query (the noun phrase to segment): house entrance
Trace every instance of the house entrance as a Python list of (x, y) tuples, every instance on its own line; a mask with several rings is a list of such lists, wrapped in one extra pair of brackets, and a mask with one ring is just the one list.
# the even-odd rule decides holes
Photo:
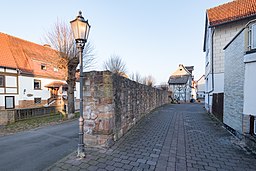
[(52, 98), (57, 98), (58, 96), (58, 89), (60, 88), (50, 88), (51, 99)]

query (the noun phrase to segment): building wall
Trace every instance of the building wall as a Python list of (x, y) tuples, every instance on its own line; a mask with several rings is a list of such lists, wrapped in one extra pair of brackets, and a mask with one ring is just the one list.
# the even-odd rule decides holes
[[(50, 96), (50, 91), (44, 86), (55, 80), (51, 79), (43, 78), (31, 77), (23, 76), (19, 76), (19, 96), (20, 100), (34, 100), (34, 98), (42, 98), (42, 100), (47, 100)], [(34, 82), (35, 78), (37, 80), (41, 80), (41, 89), (39, 90), (35, 90), (34, 87)], [(28, 94), (33, 96), (27, 96)]]
[[(61, 80), (51, 79), (47, 78), (37, 77), (19, 76), (19, 102), (17, 107), (20, 108), (32, 107), (36, 107), (45, 106), (43, 105), (47, 104), (47, 100), (51, 97), (50, 92), (50, 90), (46, 87), (45, 86), (50, 83), (54, 81), (63, 81)], [(41, 89), (39, 90), (35, 90), (34, 87), (34, 79), (42, 81), (41, 82)], [(34, 105), (34, 98), (41, 98), (41, 104)]]
[(219, 26), (216, 27), (215, 30), (213, 41), (214, 46), (213, 50), (214, 54), (214, 73), (223, 73), (224, 71), (224, 59), (225, 53), (223, 49), (234, 37), (249, 21), (248, 19), (246, 20), (244, 20), (230, 23)]
[(76, 86), (74, 93), (75, 106), (75, 110), (78, 111), (80, 108), (80, 82), (76, 81), (76, 83), (75, 88)]
[(192, 78), (190, 75), (189, 78), (186, 84), (177, 85), (175, 84), (170, 84), (169, 86), (169, 90), (172, 91), (172, 98), (179, 101), (180, 102), (189, 102), (192, 97), (193, 94), (194, 96), (193, 95), (194, 100), (196, 98), (196, 94), (194, 89), (191, 88), (192, 84)]
[[(46, 104), (48, 99), (50, 98), (50, 93), (49, 89), (44, 86), (54, 81), (64, 81), (62, 80), (51, 79), (47, 78), (37, 77), (24, 76), (20, 75), (17, 77), (17, 81), (15, 81), (14, 76), (8, 76), (6, 79), (6, 85), (10, 87), (17, 85), (19, 86), (15, 89), (19, 92), (10, 93), (12, 92), (1, 94), (0, 95), (0, 110), (4, 110), (5, 108), (5, 96), (14, 96), (15, 98), (15, 108), (25, 108), (36, 107), (40, 107)], [(39, 80), (41, 80), (41, 89), (39, 90), (35, 90), (34, 87), (34, 79)], [(34, 98), (41, 98), (41, 104), (34, 105)]]
[(244, 90), (244, 72), (245, 66), (243, 61), (244, 55), (244, 35), (243, 33), (238, 35), (234, 41), (226, 48), (225, 53), (225, 75), (224, 82), (225, 86), (224, 91), (224, 123), (235, 130), (241, 133), (242, 133), (243, 114)]
[(205, 95), (205, 76), (203, 76), (196, 82), (196, 86), (197, 98), (200, 99), (204, 99)]
[(172, 94), (173, 99), (177, 100), (182, 103), (184, 103), (189, 102), (192, 97), (192, 89), (190, 88), (190, 84), (186, 83), (188, 84), (178, 85), (170, 85), (171, 89), (173, 93)]
[(214, 74), (214, 93), (223, 93), (224, 89), (224, 73), (218, 73)]
[(168, 96), (168, 92), (144, 85), (120, 76), (107, 72), (99, 72), (96, 71), (92, 72), (86, 73), (84, 87), (84, 107), (85, 129), (85, 143), (88, 145), (94, 145), (108, 146), (121, 137), (144, 116), (155, 108), (167, 103), (169, 101)]
[[(224, 65), (225, 67), (224, 58), (225, 54), (223, 49), (232, 39), (249, 21), (249, 19), (243, 19), (245, 20), (233, 22), (207, 29), (206, 38), (206, 47), (205, 68), (205, 72), (206, 80), (209, 79), (206, 82), (206, 93), (212, 90), (213, 89), (212, 84), (212, 73), (211, 68), (212, 62), (211, 58), (213, 53), (213, 62), (214, 82), (214, 90), (210, 95), (206, 94), (205, 99), (205, 105), (206, 109), (210, 112), (212, 111), (212, 93), (223, 93), (224, 89)], [(212, 50), (212, 33), (214, 29), (213, 42), (213, 51)]]
[(256, 109), (255, 105), (256, 93), (255, 89), (256, 81), (255, 70), (256, 72), (256, 53), (249, 53), (251, 54), (246, 54), (244, 58), (245, 66), (245, 72), (244, 91), (244, 114), (248, 115), (252, 115), (256, 116)]
[(205, 90), (205, 107), (207, 111), (211, 113), (212, 111), (212, 95), (209, 94), (209, 91), (210, 93), (213, 89), (212, 80), (212, 75), (210, 74), (208, 75), (206, 75)]

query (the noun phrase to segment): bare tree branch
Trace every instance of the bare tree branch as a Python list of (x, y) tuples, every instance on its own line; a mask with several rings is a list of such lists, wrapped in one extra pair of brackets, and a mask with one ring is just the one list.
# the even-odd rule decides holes
[(116, 55), (112, 55), (109, 59), (105, 61), (103, 67), (105, 67), (103, 68), (112, 72), (123, 76), (126, 75), (127, 70), (125, 62), (122, 60), (120, 56)]
[(147, 75), (149, 76), (144, 77), (142, 83), (143, 81), (143, 84), (153, 87), (155, 83), (155, 80), (153, 76), (151, 75)]
[(130, 79), (139, 83), (143, 84), (143, 80), (141, 76), (137, 71), (136, 73), (134, 73), (130, 74)]
[(93, 44), (89, 41), (90, 42), (87, 42), (84, 48), (83, 59), (84, 59), (83, 64), (84, 64), (83, 68), (84, 66), (84, 71), (87, 71), (91, 69), (95, 66), (96, 61), (95, 48)]

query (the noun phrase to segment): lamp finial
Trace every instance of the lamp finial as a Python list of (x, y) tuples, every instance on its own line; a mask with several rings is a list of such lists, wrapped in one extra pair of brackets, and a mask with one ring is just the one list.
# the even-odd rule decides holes
[(80, 9), (79, 14), (79, 16), (82, 16), (82, 11)]

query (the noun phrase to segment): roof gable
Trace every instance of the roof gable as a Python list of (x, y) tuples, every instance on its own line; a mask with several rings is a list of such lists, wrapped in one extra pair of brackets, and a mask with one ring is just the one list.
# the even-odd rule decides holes
[[(59, 69), (58, 72), (54, 71), (54, 67), (58, 67), (58, 63), (64, 59), (60, 57), (59, 52), (53, 49), (24, 40), (11, 36), (6, 34), (0, 33), (0, 66), (5, 67), (16, 69), (20, 69), (21, 73), (31, 74), (35, 76), (40, 76), (44, 77), (60, 79), (64, 79), (66, 75), (64, 69)], [(41, 64), (46, 65), (47, 70), (41, 70)]]
[(256, 15), (256, 0), (234, 0), (234, 1), (227, 3), (224, 4), (207, 10), (207, 15), (209, 20), (210, 26), (214, 26), (242, 19), (254, 16)]
[(7, 39), (7, 35), (1, 34), (0, 32), (0, 60), (1, 58), (0, 62), (0, 66), (3, 66), (11, 68), (16, 68), (14, 69), (18, 68), (16, 63), (15, 58), (12, 57), (12, 53), (10, 48), (9, 47), (8, 41)]
[(189, 72), (192, 76), (193, 69), (194, 71), (194, 66), (186, 66), (184, 67), (188, 70), (186, 71), (190, 71)]
[(172, 76), (176, 76), (179, 75), (177, 76), (184, 75), (191, 75), (191, 73), (186, 69), (187, 68), (183, 66), (185, 65), (179, 64), (179, 66), (177, 70), (173, 73), (172, 72)]
[(170, 84), (168, 85), (175, 85), (186, 84), (188, 82), (189, 76), (187, 75), (174, 75), (176, 76), (171, 76), (169, 79), (168, 83)]
[[(179, 66), (177, 70), (173, 73), (172, 74), (169, 79), (168, 82), (169, 84), (173, 85), (182, 84), (186, 84), (188, 81), (190, 76), (191, 78), (192, 74), (191, 72), (192, 72), (193, 70), (194, 66), (189, 66), (185, 67), (184, 65), (180, 64), (179, 65)], [(188, 72), (188, 69), (192, 71), (190, 72), (189, 70)]]

